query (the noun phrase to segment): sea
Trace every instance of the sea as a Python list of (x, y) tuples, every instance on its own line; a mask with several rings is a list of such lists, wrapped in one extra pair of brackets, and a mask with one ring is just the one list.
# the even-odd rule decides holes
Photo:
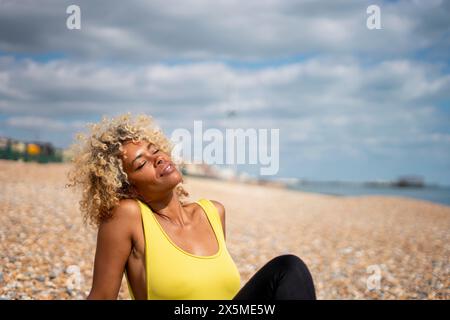
[(445, 205), (450, 206), (450, 186), (438, 186), (408, 187), (380, 186), (376, 186), (359, 183), (325, 182), (302, 182), (290, 183), (289, 188), (306, 192), (318, 193), (331, 195), (342, 196), (378, 195), (407, 197), (412, 198), (429, 201)]

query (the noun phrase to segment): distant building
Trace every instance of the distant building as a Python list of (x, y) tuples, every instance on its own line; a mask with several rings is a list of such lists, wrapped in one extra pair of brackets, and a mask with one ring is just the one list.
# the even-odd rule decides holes
[(397, 181), (393, 182), (392, 185), (398, 187), (424, 187), (425, 183), (423, 177), (414, 175), (409, 175), (407, 176), (402, 176), (397, 179)]
[(53, 147), (51, 143), (31, 141), (22, 141), (15, 139), (7, 137), (0, 137), (0, 159), (15, 160), (28, 161), (32, 161), (44, 163), (49, 162), (62, 162), (62, 149)]

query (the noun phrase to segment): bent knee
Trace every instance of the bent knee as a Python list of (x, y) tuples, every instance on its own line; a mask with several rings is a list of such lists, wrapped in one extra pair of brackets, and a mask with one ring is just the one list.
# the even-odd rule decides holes
[(297, 268), (306, 269), (307, 271), (307, 267), (303, 260), (296, 255), (292, 254), (284, 254), (276, 257), (271, 260), (271, 262), (284, 269), (293, 269)]

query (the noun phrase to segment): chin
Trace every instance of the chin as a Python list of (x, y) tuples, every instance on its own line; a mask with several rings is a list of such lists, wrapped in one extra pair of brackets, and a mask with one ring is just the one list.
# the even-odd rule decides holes
[(178, 170), (176, 170), (169, 175), (165, 177), (164, 178), (166, 184), (167, 182), (167, 186), (168, 186), (173, 189), (174, 188), (180, 183), (182, 182), (182, 177)]

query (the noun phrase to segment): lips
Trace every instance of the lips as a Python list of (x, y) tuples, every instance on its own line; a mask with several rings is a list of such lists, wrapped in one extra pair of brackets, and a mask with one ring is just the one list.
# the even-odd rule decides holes
[(173, 163), (169, 162), (165, 164), (164, 164), (160, 172), (160, 176), (164, 176), (169, 174), (173, 172), (175, 169)]

